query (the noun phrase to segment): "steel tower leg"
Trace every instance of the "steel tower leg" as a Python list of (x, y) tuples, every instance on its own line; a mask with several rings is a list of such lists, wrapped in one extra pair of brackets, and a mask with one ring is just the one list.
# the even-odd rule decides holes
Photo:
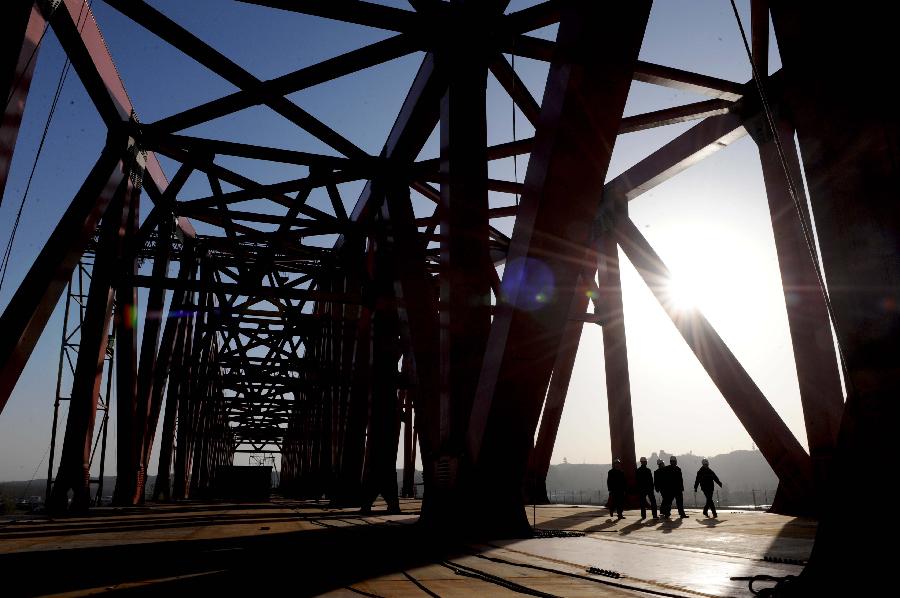
[(480, 509), (481, 523), (500, 533), (527, 534), (528, 526), (523, 507), (521, 489), (540, 411), (579, 276), (595, 258), (589, 258), (592, 226), (598, 212), (602, 188), (650, 10), (650, 1), (615, 2), (565, 4), (558, 32), (556, 53), (552, 61), (526, 178), (503, 279), (504, 300), (498, 305), (491, 329), (469, 429), (468, 455), (476, 465), (476, 487), (495, 496), (491, 509)]

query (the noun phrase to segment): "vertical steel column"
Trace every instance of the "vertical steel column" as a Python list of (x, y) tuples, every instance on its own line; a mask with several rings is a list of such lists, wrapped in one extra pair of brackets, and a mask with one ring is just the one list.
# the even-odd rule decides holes
[[(138, 370), (134, 420), (135, 424), (134, 446), (139, 474), (135, 494), (139, 502), (143, 502), (146, 473), (145, 463), (149, 460), (147, 439), (155, 434), (156, 417), (153, 412), (156, 404), (156, 415), (162, 399), (162, 386), (166, 379), (158, 380), (157, 370), (159, 366), (165, 376), (168, 369), (168, 362), (177, 321), (170, 319), (163, 334), (163, 344), (160, 344), (160, 332), (162, 327), (165, 292), (162, 283), (168, 272), (172, 236), (174, 223), (171, 218), (162, 217), (157, 227), (157, 243), (151, 276), (157, 284), (149, 289), (145, 313)], [(175, 291), (169, 309), (178, 308), (177, 296), (181, 291)]]
[(369, 509), (377, 496), (381, 494), (388, 505), (388, 511), (399, 511), (396, 471), (396, 458), (399, 439), (398, 387), (399, 376), (398, 365), (401, 354), (399, 344), (399, 324), (393, 292), (393, 276), (391, 269), (390, 257), (382, 249), (388, 244), (380, 237), (376, 244), (376, 261), (374, 287), (376, 304), (372, 320), (372, 382), (370, 414), (365, 456), (363, 509)]
[(414, 489), (415, 475), (415, 460), (413, 426), (413, 394), (415, 390), (410, 383), (412, 363), (412, 359), (409, 353), (403, 356), (402, 377), (406, 386), (400, 391), (400, 407), (402, 411), (404, 437), (403, 438), (403, 472), (401, 496), (405, 498), (412, 498)]
[(381, 250), (389, 261), (394, 279), (393, 286), (400, 324), (400, 333), (406, 350), (411, 356), (409, 376), (412, 395), (415, 401), (416, 427), (422, 440), (422, 461), (426, 483), (431, 490), (423, 507), (423, 521), (435, 520), (439, 523), (448, 521), (445, 516), (452, 512), (457, 499), (450, 475), (438, 475), (437, 470), (439, 458), (445, 472), (451, 468), (451, 457), (446, 455), (441, 458), (442, 427), (447, 420), (442, 414), (443, 407), (448, 405), (441, 399), (439, 378), (440, 374), (439, 318), (432, 277), (427, 268), (425, 251), (428, 241), (418, 236), (408, 186), (397, 180), (381, 181), (386, 198), (380, 211), (385, 227)]
[(139, 218), (140, 186), (132, 187), (128, 200), (123, 241), (124, 247), (119, 264), (119, 277), (124, 273), (125, 277), (117, 282), (115, 292), (116, 365), (117, 455), (116, 468), (117, 472), (116, 487), (113, 496), (113, 504), (120, 506), (131, 506), (137, 504), (143, 497), (137, 495), (137, 488), (143, 488), (143, 472), (141, 468), (139, 452), (136, 448), (136, 438), (140, 436), (136, 426), (137, 372), (137, 309), (137, 290), (130, 278), (137, 273), (137, 250), (135, 246), (135, 236), (139, 229)]
[[(89, 489), (91, 444), (106, 351), (113, 305), (113, 280), (121, 251), (129, 211), (127, 207), (132, 188), (128, 178), (121, 182), (114, 199), (114, 207), (105, 215), (101, 228), (100, 241), (92, 272), (74, 377), (66, 430), (60, 464), (48, 506), (54, 512), (87, 510), (90, 502)], [(68, 493), (73, 492), (72, 504), (68, 506)]]
[[(341, 466), (337, 493), (332, 499), (336, 504), (360, 505), (365, 445), (365, 436), (368, 407), (368, 398), (371, 385), (371, 369), (370, 365), (372, 305), (359, 305), (353, 331), (354, 336), (352, 354), (348, 374), (349, 382), (346, 426), (343, 441)], [(348, 241), (341, 250), (346, 264), (352, 264), (359, 261), (370, 262), (369, 256), (371, 248), (367, 246), (364, 238), (355, 238)], [(368, 272), (363, 268), (351, 271), (349, 288), (358, 291), (360, 295), (365, 297), (368, 292)]]
[[(176, 500), (187, 498), (189, 477), (191, 461), (191, 448), (193, 436), (193, 420), (192, 416), (195, 402), (195, 380), (201, 336), (203, 332), (203, 318), (205, 311), (198, 310), (190, 316), (184, 357), (183, 382), (179, 394), (176, 435), (176, 448), (175, 461), (173, 469), (172, 498)], [(202, 308), (206, 306), (206, 293), (200, 292), (197, 301), (197, 306)]]
[[(880, 81), (889, 72), (900, 46), (896, 30), (898, 7), (890, 2), (855, 11), (836, 5), (799, 1), (771, 0), (772, 17), (784, 67), (787, 104), (797, 131), (838, 340), (843, 351), (848, 392), (831, 471), (843, 476), (851, 470), (855, 479), (878, 480), (885, 474), (884, 456), (894, 454), (900, 390), (900, 262), (897, 240), (900, 236), (900, 210), (896, 209), (900, 186), (900, 134), (895, 97), (872, 89), (872, 81)], [(807, 574), (822, 583), (819, 589), (808, 594), (839, 594), (867, 579), (882, 579), (891, 569), (893, 552), (885, 549), (877, 526), (862, 525), (846, 515), (845, 495), (829, 493)], [(854, 576), (834, 575), (836, 570), (853, 570)]]
[[(61, 341), (53, 413), (45, 495), (45, 503), (49, 503), (52, 490), (53, 468), (55, 460), (56, 439), (57, 437), (59, 409), (62, 398), (62, 384), (67, 348), (70, 309), (72, 304), (72, 279), (70, 279), (67, 290), (67, 294), (63, 320), (62, 334)], [(79, 264), (79, 275), (83, 266)]]
[(173, 322), (177, 330), (175, 334), (173, 353), (171, 358), (170, 373), (168, 380), (168, 390), (166, 394), (166, 406), (163, 418), (163, 425), (157, 474), (152, 497), (153, 501), (169, 500), (171, 495), (170, 488), (170, 474), (174, 444), (174, 435), (179, 396), (178, 388), (183, 364), (185, 340), (187, 336), (187, 323), (184, 317), (176, 319), (172, 318), (166, 326)]
[[(456, 33), (447, 39), (448, 44), (438, 55), (439, 67), (446, 72), (448, 88), (441, 102), (440, 129), (440, 171), (441, 175), (440, 236), (440, 450), (444, 457), (457, 461), (463, 450), (465, 435), (491, 322), (490, 281), (483, 273), (483, 265), (489, 258), (489, 223), (488, 219), (486, 93), (489, 54), (487, 49), (489, 16), (494, 6), (479, 0), (451, 0), (449, 30)], [(448, 482), (455, 487), (455, 479)]]
[[(763, 121), (760, 128), (747, 128), (759, 147), (780, 270), (809, 447), (813, 466), (814, 481), (819, 489), (828, 489), (827, 470), (833, 454), (844, 405), (842, 389), (825, 298), (818, 284), (812, 255), (805, 241), (799, 215), (794, 205), (784, 168), (772, 135)], [(779, 117), (777, 125), (786, 164), (800, 201), (806, 208), (806, 198), (802, 188), (802, 178), (794, 143), (794, 129), (783, 119)], [(807, 229), (811, 231), (808, 215), (804, 214)]]
[(625, 475), (627, 500), (630, 506), (637, 507), (636, 470), (636, 457), (628, 362), (618, 247), (613, 230), (601, 234), (599, 241), (600, 251), (599, 285), (600, 303), (603, 309), (601, 315), (605, 366), (611, 454), (613, 459), (621, 459)]
[[(814, 261), (818, 259), (815, 248), (807, 244), (803, 231), (804, 225), (811, 234), (812, 229), (807, 209), (807, 200), (802, 184), (802, 174), (794, 140), (794, 130), (784, 113), (785, 109), (777, 109), (773, 115), (781, 145), (780, 149), (764, 114), (745, 127), (758, 145), (778, 258), (808, 442), (816, 487), (821, 493), (831, 486), (826, 475), (834, 450), (843, 409), (843, 396), (831, 331), (831, 324), (825, 299), (817, 279)], [(757, 75), (765, 82), (768, 77), (769, 17), (768, 0), (752, 0), (751, 5), (752, 56)], [(801, 205), (802, 211), (798, 213), (793, 194)]]
[(0, 19), (0, 95), (0, 100), (5, 104), (0, 125), (0, 205), (2, 205), (6, 183), (16, 143), (37, 58), (38, 47), (46, 22), (35, 4), (34, 0), (7, 0), (4, 5)]
[[(179, 339), (176, 344), (172, 368), (167, 391), (166, 406), (158, 467), (158, 472), (154, 494), (154, 500), (170, 500), (173, 496), (174, 487), (172, 482), (173, 454), (175, 454), (176, 430), (176, 423), (183, 408), (182, 403), (187, 400), (188, 370), (193, 334), (193, 326), (194, 316), (190, 311), (194, 304), (193, 293), (189, 292), (184, 297), (179, 329)], [(196, 265), (192, 251), (187, 255), (182, 255), (182, 263), (179, 275), (187, 268), (189, 280), (195, 279)]]
[(476, 463), (479, 488), (495, 496), (490, 509), (479, 509), (480, 522), (500, 533), (524, 533), (528, 528), (520, 492), (543, 400), (568, 316), (577, 281), (590, 259), (591, 225), (598, 214), (600, 196), (649, 13), (650, 1), (629, 1), (563, 4), (555, 55), (551, 64), (541, 112), (503, 279), (503, 298), (494, 317), (469, 428), (469, 455)]

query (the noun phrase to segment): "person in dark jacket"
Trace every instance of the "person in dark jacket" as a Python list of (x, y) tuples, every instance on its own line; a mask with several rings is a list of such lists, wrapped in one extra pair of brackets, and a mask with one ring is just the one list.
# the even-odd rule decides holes
[(622, 469), (622, 464), (619, 458), (614, 459), (613, 468), (609, 471), (607, 481), (607, 486), (609, 493), (609, 502), (610, 518), (615, 512), (620, 520), (623, 518), (623, 511), (625, 500), (625, 494), (626, 484), (625, 475)]
[(676, 503), (680, 518), (686, 518), (687, 516), (684, 510), (683, 503), (683, 491), (684, 491), (682, 470), (677, 466), (677, 458), (674, 456), (670, 456), (670, 464), (665, 469), (666, 473), (665, 478), (668, 494), (664, 501), (662, 509), (667, 513), (671, 513), (671, 505), (673, 498)]
[(637, 470), (636, 478), (640, 502), (641, 516), (642, 520), (646, 518), (646, 509), (647, 497), (649, 501), (651, 507), (653, 518), (657, 519), (657, 507), (654, 490), (654, 477), (652, 472), (647, 466), (647, 461), (646, 457), (640, 457), (640, 466)]
[(700, 487), (706, 498), (706, 502), (703, 511), (704, 516), (708, 516), (711, 509), (713, 519), (717, 518), (717, 514), (714, 502), (712, 497), (715, 483), (722, 487), (722, 483), (713, 471), (709, 467), (708, 459), (704, 458), (701, 466), (696, 475), (694, 486), (694, 493)]
[[(660, 493), (661, 497), (660, 506), (660, 516), (667, 518), (670, 516), (671, 498), (667, 500), (668, 492), (668, 488), (665, 477), (667, 472), (664, 463), (662, 459), (657, 459), (657, 469), (654, 473), (654, 487), (656, 491)], [(669, 507), (665, 507), (668, 503)]]

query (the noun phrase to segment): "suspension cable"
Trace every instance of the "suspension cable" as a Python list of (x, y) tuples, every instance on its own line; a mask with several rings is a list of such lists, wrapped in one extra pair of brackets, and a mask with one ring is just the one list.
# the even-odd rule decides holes
[[(517, 140), (516, 115), (517, 108), (515, 98), (516, 83), (517, 79), (515, 67), (515, 48), (513, 44), (511, 56), (512, 82), (512, 86), (510, 94), (512, 103), (512, 134), (514, 147)], [(513, 163), (514, 183), (518, 183), (517, 167), (518, 155), (514, 153), (512, 156)], [(517, 207), (520, 202), (520, 196), (517, 189), (515, 196), (515, 201)]]

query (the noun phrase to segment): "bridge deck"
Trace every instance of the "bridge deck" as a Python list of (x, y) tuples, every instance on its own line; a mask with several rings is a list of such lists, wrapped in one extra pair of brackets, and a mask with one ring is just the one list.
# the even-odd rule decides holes
[[(528, 588), (556, 596), (611, 596), (658, 595), (681, 596), (750, 596), (746, 582), (731, 581), (729, 577), (765, 574), (780, 576), (799, 573), (800, 565), (765, 561), (766, 557), (803, 561), (810, 555), (816, 522), (758, 512), (720, 511), (718, 520), (705, 519), (698, 510), (689, 509), (687, 520), (639, 521), (639, 513), (629, 511), (621, 522), (609, 519), (607, 510), (593, 506), (539, 506), (532, 512), (540, 529), (584, 532), (585, 536), (503, 540), (482, 544), (452, 544), (429, 535), (415, 525), (420, 502), (403, 500), (401, 515), (387, 515), (380, 503), (370, 515), (310, 502), (276, 499), (269, 503), (235, 504), (194, 502), (124, 509), (98, 508), (88, 517), (52, 519), (41, 516), (0, 517), (0, 567), (9, 595), (62, 594), (76, 596), (111, 590), (151, 595), (165, 592), (218, 591), (225, 595), (289, 587), (292, 594), (340, 596), (426, 596), (519, 595)], [(586, 573), (588, 566), (619, 573), (621, 578)]]

